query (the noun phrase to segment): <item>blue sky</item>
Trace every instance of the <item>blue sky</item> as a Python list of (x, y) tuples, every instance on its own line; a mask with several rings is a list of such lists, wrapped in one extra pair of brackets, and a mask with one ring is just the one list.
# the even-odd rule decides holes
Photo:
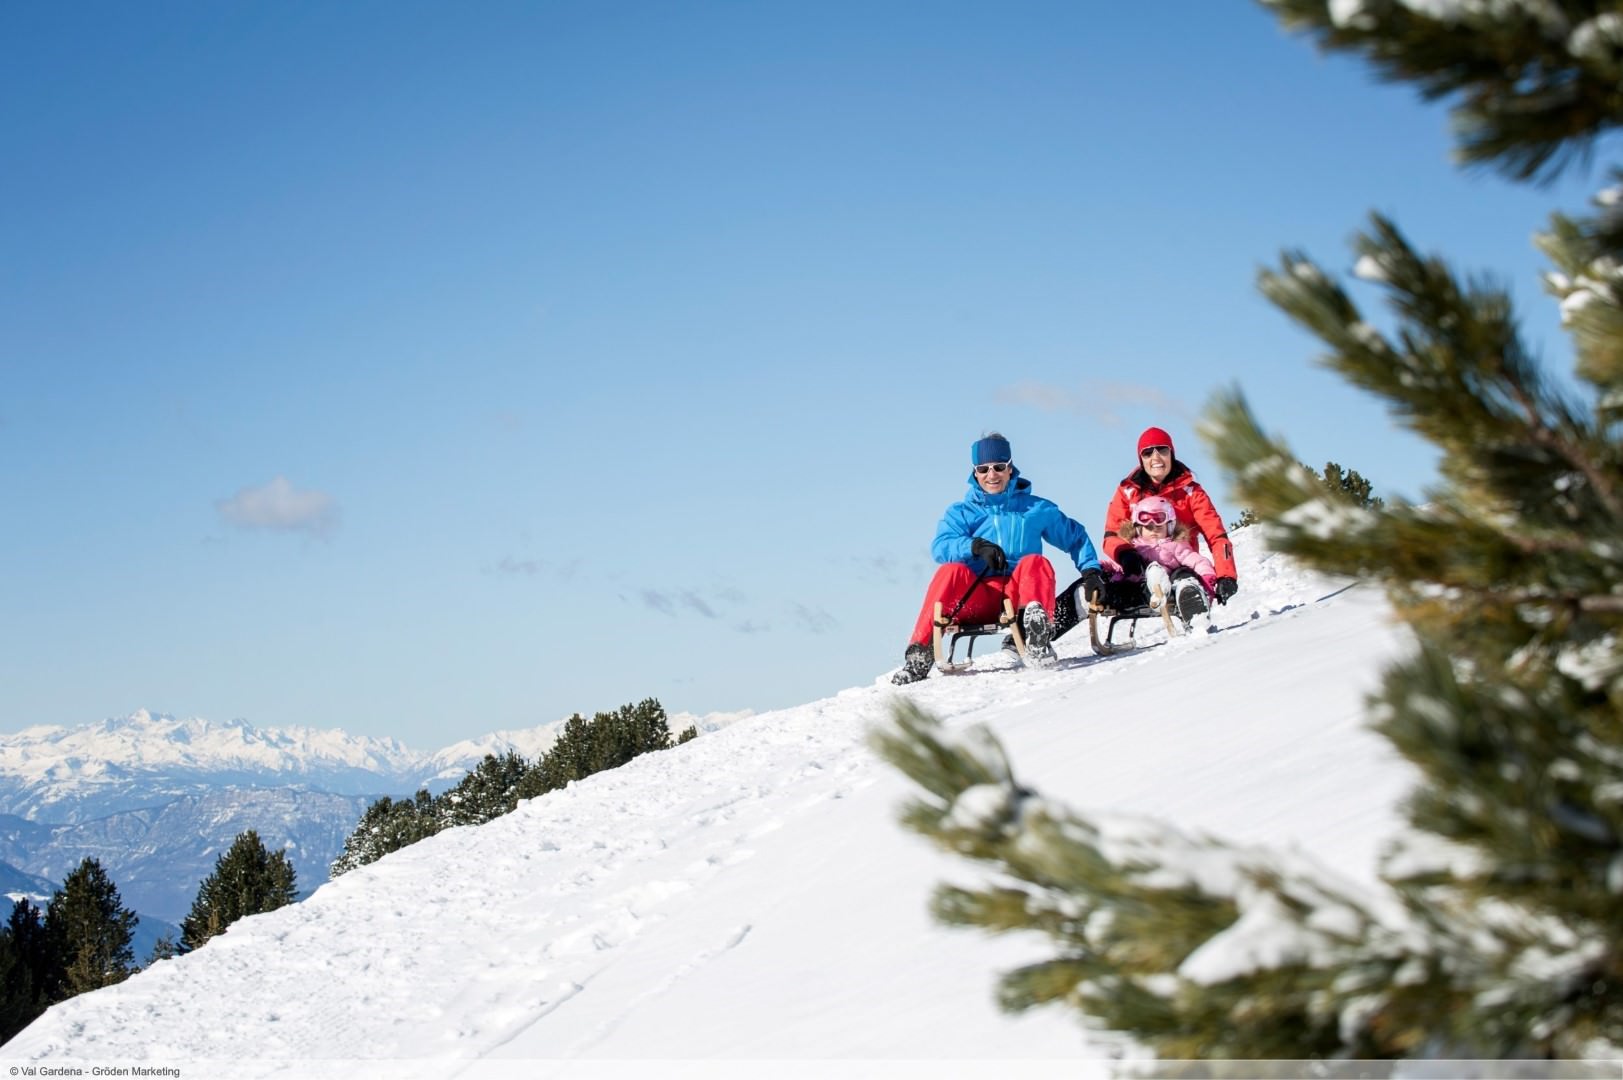
[(1255, 292), (1256, 269), (1296, 247), (1345, 272), (1349, 237), (1375, 209), (1463, 269), (1495, 274), (1517, 295), (1529, 337), (1555, 372), (1571, 367), (1530, 239), (1553, 209), (1580, 210), (1600, 177), (1576, 175), (1540, 191), (1450, 164), (1446, 111), (1286, 35), (1254, 4), (1190, 0), (1159, 6), (1041, 3), (12, 4), (1, 14), (0, 449), (1, 454), (0, 731), (154, 711), (397, 736), (420, 748), (657, 696), (674, 712), (795, 705), (870, 679), (897, 663), (928, 577), (934, 523), (966, 484), (968, 444), (989, 428), (1008, 434), (1025, 475), (1095, 534), (1141, 428), (1162, 424), (1230, 519), (1239, 513), (1192, 427), (1214, 390), (1234, 383), (1305, 461), (1355, 467), (1387, 494), (1422, 495), (1436, 459), (1369, 398), (1313, 363), (1317, 348)]

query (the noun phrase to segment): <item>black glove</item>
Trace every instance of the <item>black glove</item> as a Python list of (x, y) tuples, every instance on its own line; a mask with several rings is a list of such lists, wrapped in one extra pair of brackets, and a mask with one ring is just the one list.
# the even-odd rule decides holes
[(1131, 544), (1124, 544), (1119, 547), (1115, 556), (1116, 561), (1125, 575), (1142, 575), (1147, 567), (1142, 555)]
[(1099, 569), (1087, 569), (1081, 576), (1082, 591), (1084, 598), (1090, 607), (1102, 601), (1105, 584)]
[(1214, 586), (1214, 591), (1217, 601), (1221, 604), (1225, 604), (1237, 593), (1237, 580), (1232, 577), (1224, 576), (1216, 579)]
[(992, 574), (1002, 574), (1007, 568), (1007, 558), (1002, 548), (998, 545), (983, 538), (975, 538), (972, 542), (971, 549), (974, 556), (982, 560)]

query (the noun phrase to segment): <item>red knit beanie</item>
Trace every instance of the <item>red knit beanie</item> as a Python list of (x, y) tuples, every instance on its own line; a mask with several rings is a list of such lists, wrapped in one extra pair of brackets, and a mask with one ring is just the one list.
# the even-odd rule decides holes
[(1140, 456), (1147, 447), (1158, 446), (1167, 446), (1175, 458), (1176, 454), (1171, 435), (1164, 429), (1157, 427), (1149, 427), (1138, 438), (1137, 450)]

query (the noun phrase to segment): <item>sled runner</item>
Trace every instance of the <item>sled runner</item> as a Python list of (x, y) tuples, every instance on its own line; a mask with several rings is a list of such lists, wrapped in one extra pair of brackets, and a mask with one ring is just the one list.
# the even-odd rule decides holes
[[(1138, 619), (1159, 618), (1163, 621), (1169, 640), (1177, 635), (1171, 613), (1171, 606), (1161, 588), (1157, 586), (1151, 603), (1120, 610), (1113, 609), (1098, 603), (1089, 606), (1088, 614), (1090, 645), (1097, 655), (1111, 655), (1137, 648), (1136, 631)], [(1118, 623), (1124, 621), (1128, 624), (1127, 641), (1119, 643), (1112, 641)], [(1109, 621), (1102, 639), (1097, 624), (1101, 616), (1108, 616)]]

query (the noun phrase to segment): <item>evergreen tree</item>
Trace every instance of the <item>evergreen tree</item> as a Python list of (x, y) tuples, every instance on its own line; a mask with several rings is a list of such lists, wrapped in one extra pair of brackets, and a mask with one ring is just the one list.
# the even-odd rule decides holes
[(500, 757), (487, 754), (483, 761), (460, 782), (437, 798), (440, 819), (445, 827), (481, 824), (510, 812), (517, 807), (519, 785), (529, 767), (520, 755), (511, 750)]
[(5, 930), (16, 954), (25, 965), (38, 992), (47, 1003), (62, 996), (64, 973), (61, 955), (55, 950), (45, 925), (44, 912), (25, 898), (16, 902), (8, 919)]
[(198, 948), (242, 917), (274, 910), (293, 902), (297, 893), (295, 871), (285, 851), (267, 852), (257, 832), (250, 829), (238, 835), (229, 849), (217, 859), (212, 875), (202, 881), (190, 912), (182, 921), (181, 949), (187, 951)]
[(8, 930), (0, 929), (0, 1045), (8, 1040), (41, 1013), (43, 1007), (36, 1007), (37, 997), (31, 973), (13, 948)]
[[(1355, 470), (1344, 470), (1336, 462), (1328, 462), (1317, 478), (1330, 493), (1351, 497), (1355, 504), (1365, 509), (1380, 509), (1384, 504), (1384, 500), (1374, 495), (1372, 484)], [(1252, 508), (1247, 506), (1229, 528), (1236, 529), (1259, 523), (1262, 519)], [(1311, 468), (1301, 463), (1300, 468), (1311, 473)]]
[(566, 722), (556, 741), (519, 785), (519, 797), (527, 798), (564, 787), (571, 782), (604, 770), (617, 767), (644, 753), (668, 748), (672, 745), (667, 716), (660, 701), (650, 698), (634, 705), (628, 704), (612, 713), (598, 713), (589, 722), (577, 713)]
[(650, 698), (610, 713), (597, 713), (591, 721), (576, 713), (566, 722), (552, 748), (532, 765), (512, 750), (501, 756), (489, 755), (457, 785), (436, 798), (421, 790), (412, 801), (384, 798), (370, 805), (330, 869), (334, 877), (448, 827), (480, 824), (515, 810), (519, 800), (533, 798), (605, 769), (617, 767), (646, 752), (669, 748), (672, 744), (666, 713), (658, 700)]
[[(1540, 373), (1518, 331), (1507, 292), (1421, 254), (1382, 216), (1355, 243), (1357, 275), (1385, 292), (1398, 328), (1378, 333), (1343, 286), (1300, 252), (1260, 275), (1262, 292), (1328, 347), (1325, 363), (1386, 401), (1397, 419), (1442, 450), (1441, 477), (1422, 505), (1374, 503), (1348, 473), (1329, 485), (1263, 432), (1238, 392), (1221, 397), (1201, 427), (1273, 546), (1318, 569), (1380, 581), (1419, 642), (1415, 654), (1389, 668), (1372, 703), (1374, 725), (1424, 776), (1404, 808), (1411, 829), (1382, 863), (1387, 896), (1353, 897), (1295, 857), (1235, 849), (1144, 826), (1130, 833), (1074, 815), (1024, 789), (988, 733), (947, 736), (927, 717), (904, 710), (875, 742), (925, 789), (903, 820), (944, 847), (988, 863), (999, 876), (983, 889), (938, 888), (933, 910), (949, 923), (1046, 932), (1059, 955), (1004, 976), (1000, 1000), (1011, 1010), (1058, 1000), (1170, 1057), (1618, 1057), (1623, 1050), (1623, 864), (1623, 445), (1623, 187), (1611, 188), (1588, 219), (1556, 217), (1539, 244), (1558, 268), (1547, 280), (1574, 338), (1587, 404), (1555, 388)], [(1460, 156), (1520, 179), (1549, 177), (1623, 119), (1623, 7), (1591, 0), (1413, 3), (1380, 0), (1264, 0), (1288, 26), (1310, 30), (1324, 47), (1365, 54), (1386, 77), (1415, 81), (1429, 97), (1459, 95)], [(1204, 960), (1271, 925), (1279, 936), (1249, 943), (1250, 969), (1211, 970)]]
[(181, 955), (186, 951), (170, 932), (166, 932), (155, 941), (146, 965), (149, 967), (161, 960), (170, 959)]
[(528, 765), (516, 785), (515, 795), (518, 800), (532, 799), (563, 786), (555, 772), (555, 766), (549, 766), (548, 759), (550, 751), (535, 762)]
[(609, 737), (606, 741), (605, 756), (598, 770), (618, 767), (645, 753), (668, 749), (672, 744), (667, 715), (659, 701), (650, 698), (636, 704), (623, 706), (610, 717), (598, 719), (607, 721)]
[(1384, 505), (1384, 500), (1372, 494), (1372, 484), (1355, 470), (1344, 471), (1340, 465), (1334, 462), (1330, 462), (1325, 465), (1321, 478), (1323, 484), (1330, 492), (1348, 495), (1357, 506), (1367, 509), (1381, 509)]
[(562, 788), (572, 781), (583, 778), (593, 771), (592, 764), (599, 757), (595, 744), (596, 727), (577, 712), (568, 719), (552, 745), (533, 767), (530, 774), (521, 782), (520, 797), (528, 798)]
[(138, 916), (122, 905), (118, 889), (95, 858), (87, 858), (65, 878), (62, 888), (54, 893), (46, 909), (45, 926), (47, 938), (63, 964), (63, 996), (72, 996), (122, 981), (131, 973), (133, 962), (131, 941)]
[(393, 800), (386, 795), (370, 805), (346, 841), (343, 851), (330, 867), (330, 875), (334, 877), (371, 862), (439, 831), (434, 800), (426, 790), (419, 790), (412, 799)]
[(61, 961), (52, 948), (39, 909), (25, 898), (16, 902), (6, 923), (0, 930), (0, 1043), (4, 1043), (38, 1017), (55, 998), (62, 984)]

